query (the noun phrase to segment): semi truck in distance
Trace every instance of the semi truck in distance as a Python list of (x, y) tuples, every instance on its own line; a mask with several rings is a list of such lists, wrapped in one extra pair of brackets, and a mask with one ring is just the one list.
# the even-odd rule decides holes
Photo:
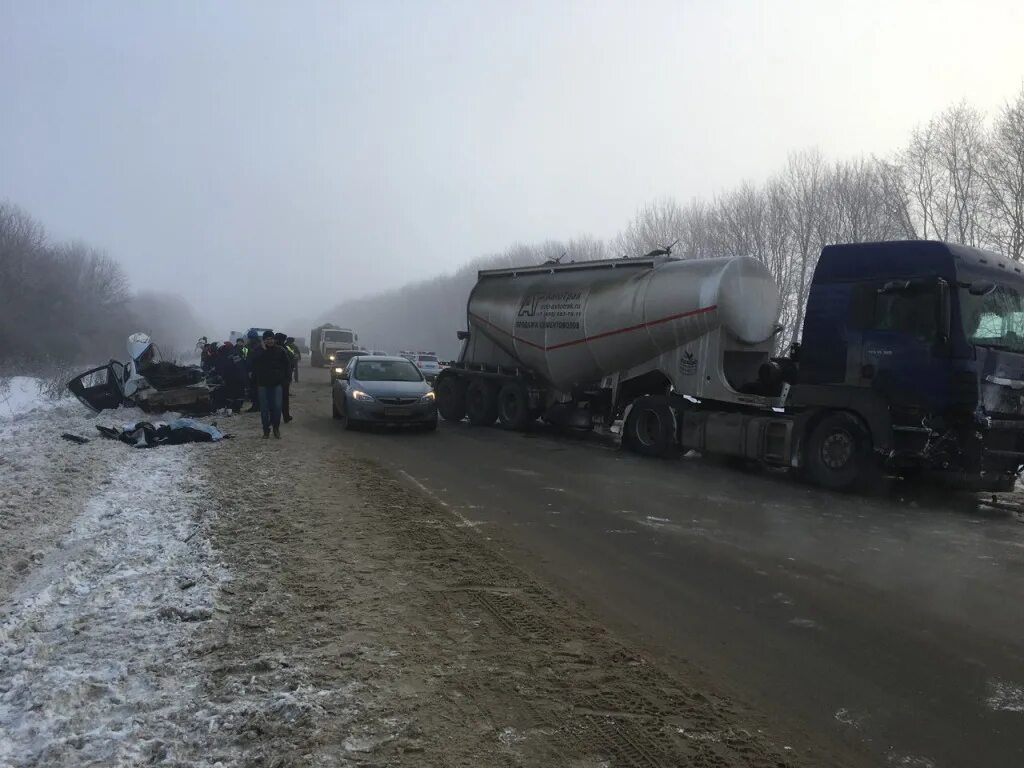
[(328, 323), (313, 328), (310, 333), (309, 355), (311, 367), (325, 367), (333, 365), (337, 355), (358, 351), (358, 336), (350, 329), (344, 328)]
[(800, 341), (778, 357), (780, 294), (771, 274), (753, 257), (682, 260), (663, 252), (643, 257), (481, 271), (469, 297), (459, 360), (439, 374), (434, 388), (442, 418), (520, 430), (536, 420), (580, 428), (621, 424), (622, 446), (646, 456), (668, 456), (683, 449), (786, 467), (824, 488), (857, 488), (879, 474), (928, 475), (958, 487), (990, 491), (1010, 491), (1024, 463), (1024, 277), (1021, 265), (987, 251), (930, 241), (830, 245), (823, 249), (812, 277)]

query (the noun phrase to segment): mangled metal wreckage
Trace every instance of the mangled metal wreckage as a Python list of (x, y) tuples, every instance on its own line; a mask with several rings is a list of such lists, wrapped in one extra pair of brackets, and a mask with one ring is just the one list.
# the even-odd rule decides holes
[(162, 359), (158, 348), (147, 334), (137, 333), (129, 336), (127, 346), (130, 361), (126, 364), (112, 359), (108, 364), (84, 372), (68, 383), (68, 388), (77, 399), (94, 412), (116, 408), (122, 405), (138, 407), (147, 412), (162, 412), (171, 411), (199, 415), (212, 412), (212, 395), (219, 383), (210, 381), (199, 366), (182, 366)]

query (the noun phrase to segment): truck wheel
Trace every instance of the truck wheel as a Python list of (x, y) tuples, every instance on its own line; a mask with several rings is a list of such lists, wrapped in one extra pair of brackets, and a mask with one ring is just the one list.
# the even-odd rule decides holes
[(525, 386), (518, 382), (507, 382), (501, 386), (498, 392), (497, 401), (498, 418), (502, 428), (510, 430), (522, 430), (532, 420), (529, 404), (529, 397)]
[(435, 388), (435, 392), (439, 414), (447, 421), (459, 422), (466, 416), (466, 388), (464, 383), (454, 376), (449, 375), (441, 379)]
[(488, 426), (494, 423), (498, 415), (496, 391), (494, 386), (484, 378), (477, 378), (470, 382), (466, 391), (466, 412), (471, 423), (477, 426)]
[(827, 415), (818, 422), (812, 430), (808, 439), (805, 453), (806, 475), (813, 482), (821, 487), (832, 490), (847, 490), (860, 480), (868, 464), (871, 451), (871, 439), (866, 429), (852, 414), (837, 412)]
[(624, 425), (623, 434), (623, 445), (632, 451), (645, 456), (666, 458), (672, 455), (675, 444), (676, 426), (674, 413), (664, 397), (645, 396), (635, 402)]

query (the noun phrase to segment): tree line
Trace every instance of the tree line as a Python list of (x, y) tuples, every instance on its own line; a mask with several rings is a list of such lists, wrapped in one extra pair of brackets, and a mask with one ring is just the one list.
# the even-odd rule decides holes
[[(120, 264), (103, 252), (83, 242), (52, 242), (41, 224), (16, 205), (0, 202), (0, 373), (43, 373), (68, 364), (101, 363), (110, 358), (124, 359), (127, 335), (140, 330), (154, 333), (165, 351), (190, 348), (199, 334), (199, 325), (187, 304), (178, 297), (161, 293), (134, 293)], [(174, 329), (175, 335), (166, 337), (157, 335), (160, 328)]]
[(563, 256), (567, 260), (636, 256), (675, 242), (674, 254), (688, 259), (748, 255), (758, 259), (773, 273), (783, 297), (781, 322), (787, 330), (779, 343), (784, 347), (799, 336), (807, 294), (820, 249), (831, 243), (905, 239), (937, 239), (994, 250), (1016, 261), (1024, 260), (1024, 87), (1017, 96), (988, 118), (965, 101), (950, 107), (913, 130), (905, 145), (890, 156), (829, 161), (817, 149), (793, 152), (782, 169), (761, 183), (747, 182), (720, 195), (683, 204), (671, 198), (651, 202), (640, 209), (619, 234), (607, 240), (585, 236), (572, 240), (513, 246), (503, 252), (478, 259), (452, 274), (339, 305), (323, 318), (356, 328), (363, 338), (390, 349), (400, 344), (435, 350), (446, 357), (456, 354), (455, 330), (465, 327), (465, 303), (479, 268), (531, 264)]

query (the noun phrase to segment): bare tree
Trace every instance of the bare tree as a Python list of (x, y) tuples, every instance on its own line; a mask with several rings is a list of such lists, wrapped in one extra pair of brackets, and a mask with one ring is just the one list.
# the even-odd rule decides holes
[(996, 118), (989, 138), (982, 174), (984, 186), (984, 202), (989, 214), (987, 233), (992, 244), (1012, 259), (1019, 261), (1024, 257), (1024, 87), (1014, 101), (1005, 105)]

